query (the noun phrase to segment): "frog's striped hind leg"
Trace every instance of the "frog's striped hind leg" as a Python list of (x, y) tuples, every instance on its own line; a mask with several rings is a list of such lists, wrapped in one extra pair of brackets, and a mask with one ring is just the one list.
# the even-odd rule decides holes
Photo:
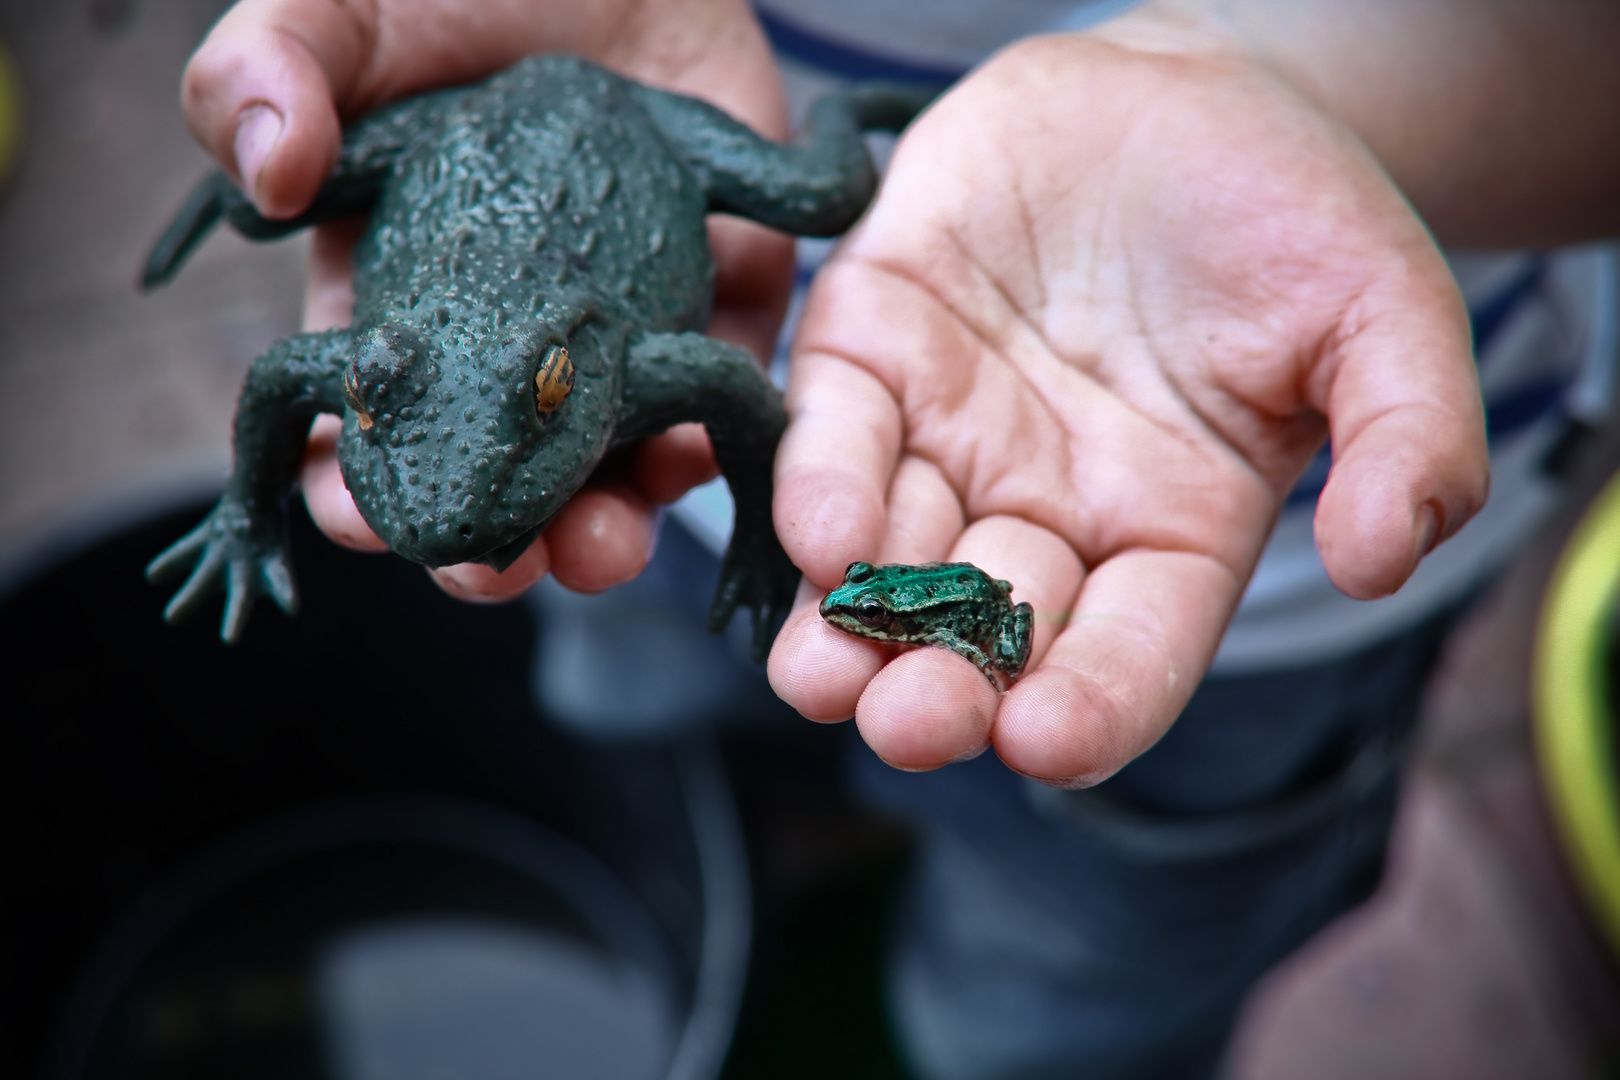
[(150, 252), (138, 281), (142, 289), (152, 289), (171, 280), (189, 255), (222, 218), (243, 236), (256, 240), (274, 240), (322, 222), (368, 213), (400, 154), (423, 125), (427, 111), (440, 107), (442, 95), (430, 95), (395, 104), (361, 119), (345, 131), (337, 162), (307, 210), (291, 219), (270, 219), (261, 215), (250, 200), (222, 171), (209, 174), (192, 192)]
[(220, 501), (199, 526), (154, 559), (147, 569), (147, 578), (155, 582), (174, 577), (191, 567), (191, 574), (165, 610), (165, 619), (172, 623), (187, 617), (216, 587), (224, 586), (227, 603), (220, 636), (229, 643), (239, 639), (255, 599), (266, 594), (289, 614), (296, 608), (297, 598), (285, 551), (285, 521), (282, 505), (297, 476), (310, 423), (317, 412), (343, 412), (342, 379), (351, 340), (348, 330), (340, 330), (285, 338), (253, 362), (238, 403), (233, 440), (234, 466)]
[(850, 228), (865, 209), (875, 191), (878, 178), (860, 133), (872, 130), (899, 131), (937, 95), (937, 89), (870, 83), (817, 101), (796, 141), (786, 145), (767, 140), (720, 110), (692, 99), (633, 84), (631, 90), (663, 135), (701, 179), (709, 196), (710, 211), (735, 214), (795, 235), (836, 236)]
[(998, 664), (1013, 680), (1022, 674), (1031, 652), (1034, 624), (1034, 609), (1029, 602), (1021, 602), (1013, 607), (1004, 620), (1004, 630), (998, 641)]

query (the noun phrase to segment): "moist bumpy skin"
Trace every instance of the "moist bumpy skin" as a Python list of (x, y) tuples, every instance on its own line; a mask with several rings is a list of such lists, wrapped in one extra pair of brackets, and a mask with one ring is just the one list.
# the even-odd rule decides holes
[(995, 684), (998, 671), (1011, 682), (1021, 673), (1029, 657), (1033, 627), (1033, 607), (1027, 603), (1012, 604), (1010, 582), (992, 578), (971, 563), (886, 564), (854, 563), (848, 567), (843, 582), (823, 599), (819, 612), (828, 623), (850, 634), (876, 641), (944, 646), (970, 660)]
[(526, 548), (614, 445), (688, 421), (704, 422), (737, 506), (736, 526), (711, 615), (711, 628), (722, 628), (739, 605), (755, 612), (755, 655), (762, 657), (799, 577), (775, 537), (770, 518), (772, 459), (786, 419), (780, 396), (747, 352), (703, 336), (714, 279), (704, 217), (723, 210), (799, 235), (833, 235), (849, 227), (870, 199), (877, 182), (859, 132), (904, 126), (927, 95), (876, 87), (822, 100), (795, 145), (770, 143), (701, 102), (644, 87), (574, 57), (526, 60), (483, 84), (410, 99), (361, 121), (347, 132), (338, 166), (309, 211), (292, 221), (265, 220), (221, 174), (204, 181), (155, 248), (142, 279), (149, 286), (165, 282), (220, 216), (249, 237), (270, 238), (331, 218), (367, 212), (370, 222), (354, 257), (354, 324), (348, 329), (286, 338), (254, 363), (238, 403), (233, 471), (219, 505), (199, 527), (152, 563), (153, 578), (195, 566), (167, 613), (180, 618), (221, 582), (228, 592), (223, 637), (238, 637), (254, 597), (267, 593), (289, 611), (296, 601), (282, 546), (282, 501), (293, 482), (310, 420), (319, 411), (345, 415), (337, 452), (345, 481), (364, 520), (395, 552), (430, 567), (478, 560), (502, 570)]
[[(702, 225), (707, 199), (695, 176), (674, 156), (616, 79), (576, 64), (565, 78), (532, 64), (478, 94), (463, 95), (440, 110), (426, 152), (412, 154), (399, 165), (355, 257), (355, 325), (376, 327), (360, 338), (354, 361), (363, 403), (373, 405), (374, 425), (365, 430), (351, 399), (339, 450), (344, 479), (367, 523), (398, 553), (430, 567), (483, 559), (504, 567), (587, 477), (612, 442), (630, 329), (696, 330), (705, 319), (713, 270)], [(574, 380), (561, 408), (537, 409), (537, 371), (549, 348), (565, 349)]]

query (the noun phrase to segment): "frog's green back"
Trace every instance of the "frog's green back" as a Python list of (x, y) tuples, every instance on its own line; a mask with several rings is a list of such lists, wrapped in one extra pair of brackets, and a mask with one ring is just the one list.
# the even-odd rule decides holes
[(877, 590), (896, 598), (913, 597), (931, 603), (998, 601), (1006, 601), (1012, 588), (1008, 582), (994, 579), (972, 563), (928, 563), (913, 566), (899, 564), (874, 567), (874, 575), (863, 584), (864, 588)]

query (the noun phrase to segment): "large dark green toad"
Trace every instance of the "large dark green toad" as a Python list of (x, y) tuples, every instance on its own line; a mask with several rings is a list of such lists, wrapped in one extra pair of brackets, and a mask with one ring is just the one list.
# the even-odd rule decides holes
[(852, 225), (875, 191), (875, 174), (859, 132), (902, 127), (924, 102), (923, 94), (873, 88), (823, 99), (792, 146), (765, 141), (709, 105), (635, 84), (578, 58), (527, 59), (483, 84), (413, 98), (359, 121), (346, 132), (338, 166), (307, 213), (288, 221), (265, 220), (221, 173), (206, 179), (156, 246), (142, 283), (162, 284), (221, 216), (247, 236), (267, 240), (328, 219), (370, 213), (354, 262), (355, 318), (349, 329), (288, 337), (253, 362), (239, 399), (234, 430), (234, 466), (219, 504), (199, 527), (153, 561), (148, 575), (156, 580), (195, 567), (165, 613), (171, 621), (185, 616), (221, 582), (228, 594), (221, 636), (235, 641), (257, 596), (267, 594), (290, 613), (296, 595), (283, 548), (283, 503), (296, 477), (310, 422), (321, 411), (345, 417), (337, 453), (345, 482), (367, 524), (399, 554), (430, 568), (475, 560), (502, 570), (521, 554), (612, 447), (690, 420), (704, 423), (736, 505), (735, 527), (710, 615), (711, 629), (723, 628), (739, 605), (753, 610), (755, 657), (767, 651), (775, 623), (789, 606), (799, 576), (774, 535), (771, 518), (772, 461), (786, 419), (780, 396), (747, 352), (704, 336), (714, 277), (704, 215), (725, 211), (798, 235), (836, 235)]

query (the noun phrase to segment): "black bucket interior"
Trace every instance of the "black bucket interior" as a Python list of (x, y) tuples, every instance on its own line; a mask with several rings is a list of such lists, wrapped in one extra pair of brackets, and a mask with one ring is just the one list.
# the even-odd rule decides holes
[(522, 606), (476, 607), (444, 598), (419, 569), (393, 557), (352, 555), (320, 540), (296, 505), (293, 544), (304, 609), (296, 619), (257, 610), (238, 647), (217, 641), (218, 603), (175, 629), (159, 619), (167, 591), (145, 584), (141, 567), (207, 510), (201, 502), (78, 545), (70, 557), (40, 560), (3, 595), (0, 636), (7, 686), (0, 782), (7, 794), (4, 1019), (8, 1073), (56, 1078), (153, 1077), (702, 1077), (719, 1073), (747, 968), (749, 891), (745, 858), (723, 771), (706, 747), (596, 747), (559, 733), (534, 711), (527, 682), (535, 628)]

